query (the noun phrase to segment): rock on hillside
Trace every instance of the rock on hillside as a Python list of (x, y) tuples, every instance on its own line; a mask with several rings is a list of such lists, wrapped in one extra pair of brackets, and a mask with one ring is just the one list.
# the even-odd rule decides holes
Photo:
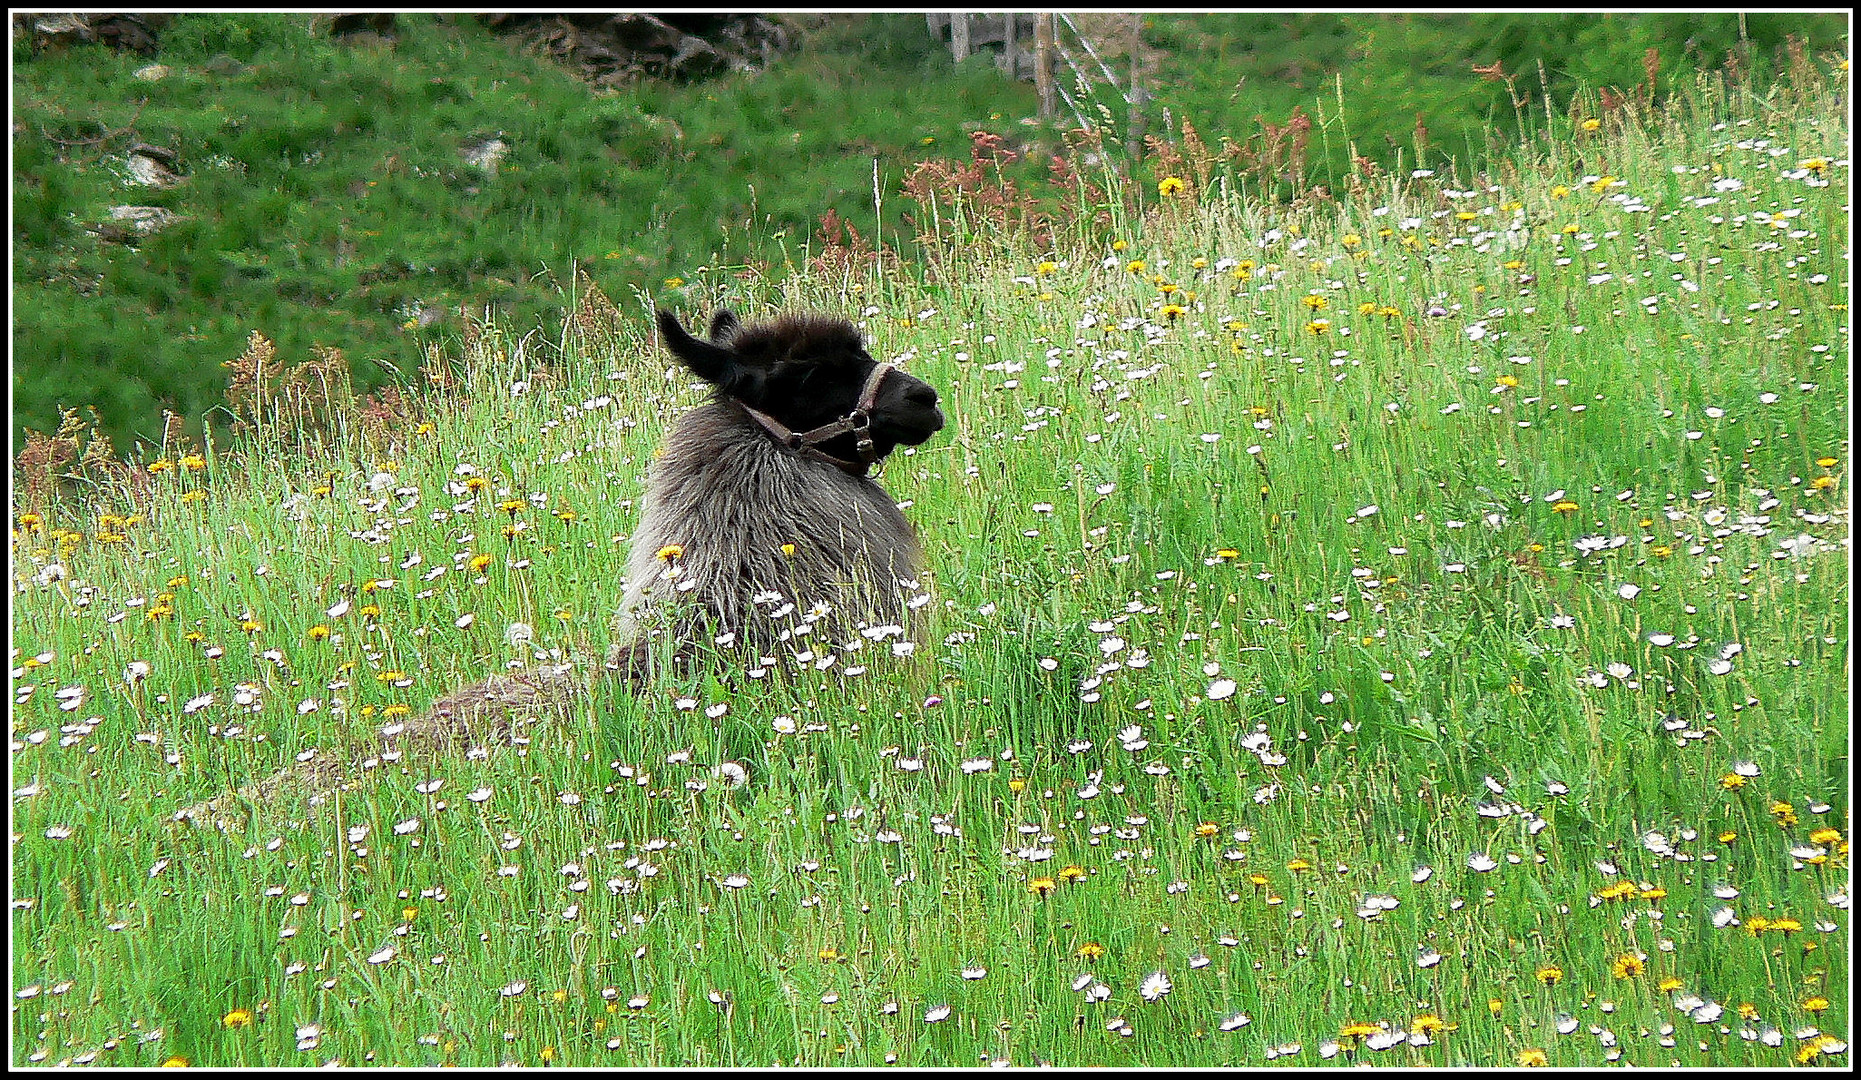
[(647, 77), (689, 82), (735, 71), (763, 68), (790, 46), (790, 36), (780, 25), (758, 14), (702, 13), (663, 14), (625, 13), (621, 14), (579, 13), (567, 14), (505, 13), (477, 16), (492, 31), (521, 37), (580, 73), (585, 80), (596, 85), (616, 86)]

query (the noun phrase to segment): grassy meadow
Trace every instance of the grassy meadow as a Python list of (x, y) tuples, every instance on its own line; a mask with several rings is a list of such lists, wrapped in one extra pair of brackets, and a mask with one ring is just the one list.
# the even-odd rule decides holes
[[(779, 282), (740, 267), (695, 266), (650, 299), (556, 267), (572, 315), (554, 336), (474, 322), (430, 351), (424, 392), (328, 417), (305, 406), (315, 360), (247, 348), (240, 434), (131, 467), (72, 460), (59, 487), (16, 471), (12, 523), (12, 1036), (14, 1065), (1052, 1065), (1844, 1066), (1849, 1060), (1848, 108), (1846, 63), (1762, 96), (1707, 76), (1668, 105), (1541, 116), (1555, 135), (1475, 176), (1378, 172), (1280, 207), (1260, 201), (1190, 137), (1129, 183), (1079, 160), (1076, 212), (1044, 231), (1018, 227), (1011, 191), (922, 186), (923, 242), (894, 256), (830, 249)], [(714, 307), (839, 311), (860, 323), (874, 350), (942, 389), (950, 426), (886, 463), (881, 481), (919, 528), (929, 565), (922, 640), (795, 641), (787, 658), (728, 657), (637, 697), (605, 682), (522, 746), (435, 762), (378, 759), (328, 803), (255, 808), (244, 829), (195, 829), (172, 815), (311, 753), (342, 754), (461, 683), (551, 656), (600, 656), (646, 468), (666, 426), (703, 395), (652, 341), (652, 301), (699, 321)]]

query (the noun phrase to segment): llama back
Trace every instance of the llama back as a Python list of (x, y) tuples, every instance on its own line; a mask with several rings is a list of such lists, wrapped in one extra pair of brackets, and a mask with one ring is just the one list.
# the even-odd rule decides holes
[[(636, 646), (657, 629), (682, 642), (704, 640), (702, 633), (734, 633), (742, 643), (759, 649), (772, 645), (782, 626), (756, 600), (773, 592), (802, 613), (824, 603), (831, 611), (814, 630), (844, 640), (863, 626), (908, 625), (907, 591), (898, 583), (918, 579), (922, 559), (912, 528), (886, 493), (875, 482), (782, 450), (732, 402), (716, 402), (688, 413), (669, 436), (663, 455), (653, 463), (628, 566), (628, 586), (615, 623), (618, 647)], [(675, 545), (681, 554), (662, 561), (661, 551)]]

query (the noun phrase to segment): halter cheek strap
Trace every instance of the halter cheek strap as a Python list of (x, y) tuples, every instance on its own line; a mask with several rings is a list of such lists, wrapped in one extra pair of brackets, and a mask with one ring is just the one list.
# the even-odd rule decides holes
[[(829, 463), (855, 476), (865, 476), (879, 457), (870, 433), (871, 415), (884, 378), (896, 368), (892, 364), (881, 363), (876, 365), (867, 378), (853, 410), (836, 420), (805, 432), (794, 432), (773, 417), (738, 400), (745, 412), (775, 438), (777, 442), (800, 455)], [(854, 462), (819, 450), (816, 445), (847, 433), (854, 433), (860, 461)]]

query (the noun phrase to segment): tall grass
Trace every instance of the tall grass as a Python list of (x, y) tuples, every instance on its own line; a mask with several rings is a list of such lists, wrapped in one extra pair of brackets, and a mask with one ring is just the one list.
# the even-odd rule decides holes
[(599, 656), (646, 464), (668, 422), (700, 398), (650, 340), (643, 296), (618, 307), (577, 283), (558, 339), (473, 322), (432, 377), (450, 389), (328, 426), (307, 450), (289, 410), (252, 414), (253, 434), (61, 495), (44, 486), (13, 510), (15, 1063), (369, 1064), (1100, 1064), (1771, 1065), (1846, 1060), (1848, 995), (1847, 570), (1847, 114), (1832, 85), (1756, 100), (1707, 81), (1666, 108), (1575, 123), (1555, 152), (1511, 157), (1486, 177), (1394, 176), (1289, 207), (1260, 205), (1185, 144), (1180, 171), (1122, 188), (1114, 176), (1060, 228), (1016, 230), (1010, 201), (944, 197), (924, 249), (895, 261), (838, 250), (784, 281), (697, 267), (663, 304), (845, 311), (874, 345), (945, 391), (947, 435), (889, 460), (882, 481), (920, 527), (930, 567), (931, 629), (914, 648), (816, 641), (786, 669), (732, 657), (635, 696), (602, 685), (523, 747), (437, 763), (382, 759), (327, 804), (256, 807), (245, 831), (193, 830), (170, 815), (311, 752), (341, 754), (463, 681), (550, 655)]

